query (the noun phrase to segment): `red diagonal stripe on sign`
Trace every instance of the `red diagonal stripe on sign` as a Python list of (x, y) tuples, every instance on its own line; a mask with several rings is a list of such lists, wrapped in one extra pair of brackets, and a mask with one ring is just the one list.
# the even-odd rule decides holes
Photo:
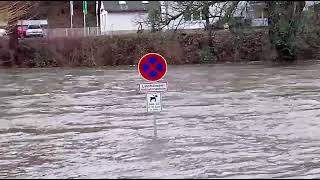
[(159, 63), (158, 62), (157, 63), (158, 59), (157, 57), (157, 61), (153, 64), (151, 64), (147, 59), (145, 63), (145, 64), (149, 66), (149, 70), (148, 68), (147, 72), (144, 73), (148, 74), (152, 71), (155, 71), (158, 75), (158, 76), (162, 73), (159, 71), (158, 70), (156, 67)]

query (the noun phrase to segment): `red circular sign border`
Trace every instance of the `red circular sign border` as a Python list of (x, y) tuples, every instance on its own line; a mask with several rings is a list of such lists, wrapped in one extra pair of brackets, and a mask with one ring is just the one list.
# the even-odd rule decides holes
[[(160, 81), (164, 76), (165, 78), (165, 76), (167, 72), (167, 62), (165, 58), (161, 55), (157, 53), (148, 53), (146, 54), (140, 58), (139, 62), (138, 63), (138, 67), (139, 75), (144, 79), (148, 81), (155, 82)], [(141, 73), (140, 68), (140, 64), (143, 59), (147, 56), (149, 55), (155, 55), (159, 56), (164, 60), (165, 66), (165, 73), (157, 80), (150, 80), (145, 78)]]

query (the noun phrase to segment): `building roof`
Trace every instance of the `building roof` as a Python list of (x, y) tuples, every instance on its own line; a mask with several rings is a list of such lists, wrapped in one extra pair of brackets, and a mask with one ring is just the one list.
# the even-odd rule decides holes
[[(141, 3), (144, 1), (101, 1), (103, 2), (104, 10), (108, 11), (109, 12), (147, 12), (153, 5), (153, 7), (160, 8), (160, 4), (159, 1), (146, 1), (149, 3)], [(125, 2), (125, 4), (121, 5), (120, 4), (119, 2)]]

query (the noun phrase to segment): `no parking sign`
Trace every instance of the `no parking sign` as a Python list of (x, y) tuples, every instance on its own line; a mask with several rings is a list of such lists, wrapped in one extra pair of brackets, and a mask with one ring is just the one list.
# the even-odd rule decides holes
[(141, 58), (138, 64), (138, 67), (140, 75), (146, 80), (151, 81), (158, 81), (162, 79), (165, 75), (167, 71), (167, 63), (163, 56), (160, 55), (156, 53), (148, 53)]

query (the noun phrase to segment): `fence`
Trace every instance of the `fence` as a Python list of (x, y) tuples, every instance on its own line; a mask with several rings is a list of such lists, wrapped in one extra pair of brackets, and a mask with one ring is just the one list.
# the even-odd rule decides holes
[(252, 19), (252, 26), (256, 27), (259, 26), (268, 26), (268, 18), (258, 18), (256, 19)]
[(101, 32), (101, 29), (98, 27), (88, 27), (84, 28), (60, 28), (48, 29), (44, 29), (45, 36), (48, 38), (65, 37), (85, 37), (92, 36), (111, 35), (116, 35), (127, 34), (136, 33), (138, 32), (133, 30), (125, 31), (127, 30), (119, 31), (111, 31)]
[[(129, 34), (136, 34), (137, 32), (136, 30), (108, 31), (102, 31), (101, 33), (101, 29), (98, 27), (88, 27), (84, 28), (64, 28), (44, 29), (45, 38), (46, 37), (50, 39), (52, 38), (63, 37), (87, 37), (107, 35), (108, 36), (118, 35)], [(251, 28), (268, 26), (268, 22), (266, 18), (262, 19), (256, 19), (252, 21)], [(202, 29), (181, 29), (178, 31), (189, 32), (198, 31), (202, 31)], [(150, 30), (144, 30), (144, 32), (150, 32)], [(174, 30), (164, 30), (169, 32)]]
[(44, 29), (45, 36), (48, 38), (65, 37), (78, 37), (93, 36), (97, 36), (101, 35), (100, 28), (94, 27), (87, 27), (85, 28), (62, 28), (48, 29)]

